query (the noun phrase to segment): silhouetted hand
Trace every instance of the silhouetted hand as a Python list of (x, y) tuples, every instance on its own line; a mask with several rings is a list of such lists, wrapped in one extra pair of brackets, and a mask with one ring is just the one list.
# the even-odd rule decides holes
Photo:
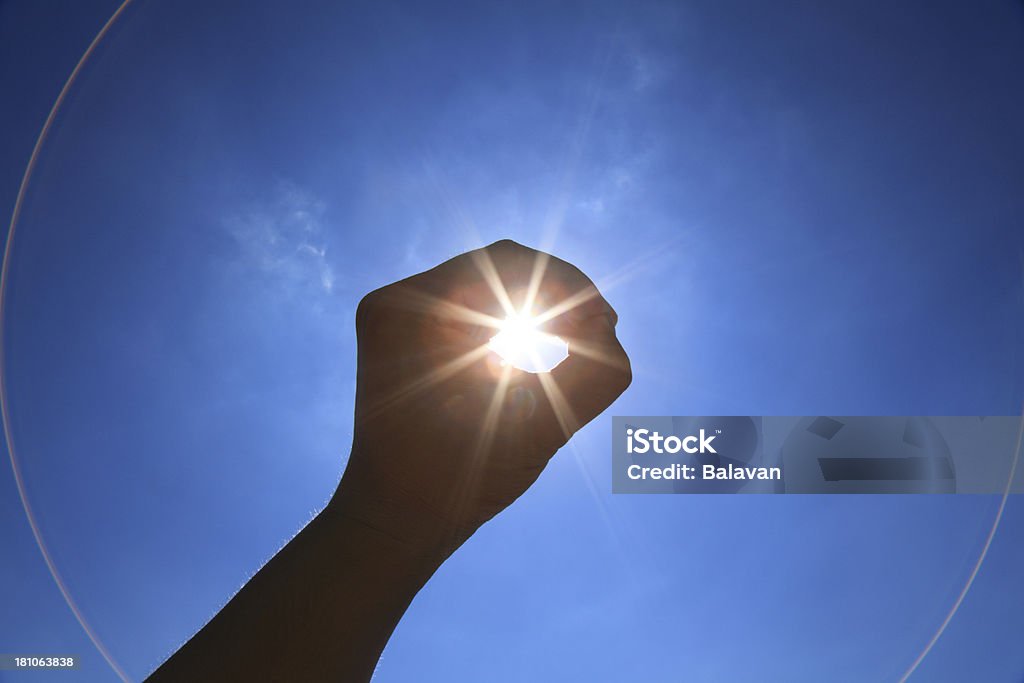
[[(459, 256), (431, 270), (372, 292), (363, 299), (356, 314), (359, 354), (353, 450), (338, 489), (326, 508), (265, 565), (206, 626), (151, 676), (153, 681), (369, 681), (384, 645), (414, 596), (447, 556), (482, 524), (513, 502), (536, 480), (553, 454), (581, 427), (603, 411), (631, 383), (630, 364), (614, 333), (616, 315), (588, 278), (569, 263), (506, 240)], [(501, 364), (486, 344), (508, 312), (521, 310), (528, 307), (543, 320), (543, 330), (567, 340), (569, 356), (549, 373), (532, 374)]]
[[(376, 526), (414, 545), (439, 544), (441, 552), (451, 551), (481, 525), (515, 500), (535, 481), (553, 454), (583, 425), (604, 410), (631, 382), (629, 362), (615, 335), (616, 314), (585, 275), (562, 260), (506, 240), (454, 258), (426, 272), (369, 293), (361, 302), (356, 318), (359, 351), (354, 448), (337, 496), (340, 503), (353, 502), (352, 514), (364, 514)], [(544, 376), (504, 366), (486, 346), (510, 307), (519, 312), (530, 298), (534, 315), (561, 312), (543, 324), (543, 330), (559, 336), (569, 344), (569, 357)]]

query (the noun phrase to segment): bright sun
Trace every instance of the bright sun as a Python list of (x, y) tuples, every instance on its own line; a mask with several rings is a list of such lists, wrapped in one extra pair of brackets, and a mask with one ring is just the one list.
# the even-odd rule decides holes
[(498, 333), (489, 340), (488, 347), (502, 358), (505, 364), (530, 372), (547, 372), (567, 357), (567, 345), (561, 338), (543, 332), (537, 329), (537, 320), (534, 316), (517, 314), (508, 316), (499, 326)]

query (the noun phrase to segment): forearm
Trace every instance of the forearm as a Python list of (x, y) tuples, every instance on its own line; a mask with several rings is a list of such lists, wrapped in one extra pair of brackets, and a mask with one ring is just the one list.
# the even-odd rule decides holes
[(444, 558), (392, 535), (375, 524), (374, 514), (365, 514), (343, 495), (344, 484), (335, 500), (258, 572), (224, 609), (153, 675), (150, 681), (254, 680), (369, 681), (384, 645), (417, 592)]

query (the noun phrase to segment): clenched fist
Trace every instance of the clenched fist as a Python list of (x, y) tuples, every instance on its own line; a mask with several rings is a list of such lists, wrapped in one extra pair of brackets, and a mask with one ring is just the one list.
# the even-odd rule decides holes
[[(521, 495), (537, 478), (553, 454), (582, 426), (599, 414), (625, 390), (631, 379), (629, 361), (615, 336), (616, 314), (587, 277), (569, 263), (507, 240), (458, 256), (430, 270), (372, 292), (360, 304), (356, 318), (359, 349), (354, 448), (337, 496), (340, 502), (352, 501), (358, 514), (369, 515), (373, 523), (412, 543), (440, 543), (448, 552)], [(502, 363), (486, 345), (506, 316), (521, 313), (526, 306), (541, 321), (540, 328), (567, 341), (569, 356), (548, 373), (530, 373)]]

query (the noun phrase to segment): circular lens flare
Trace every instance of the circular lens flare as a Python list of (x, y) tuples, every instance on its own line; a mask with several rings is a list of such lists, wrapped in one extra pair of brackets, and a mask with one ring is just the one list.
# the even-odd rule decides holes
[(556, 336), (545, 333), (538, 329), (537, 319), (531, 315), (516, 314), (508, 316), (500, 325), (497, 334), (489, 340), (488, 347), (502, 359), (503, 363), (528, 372), (537, 373), (549, 371), (567, 357), (567, 346), (564, 340)]

